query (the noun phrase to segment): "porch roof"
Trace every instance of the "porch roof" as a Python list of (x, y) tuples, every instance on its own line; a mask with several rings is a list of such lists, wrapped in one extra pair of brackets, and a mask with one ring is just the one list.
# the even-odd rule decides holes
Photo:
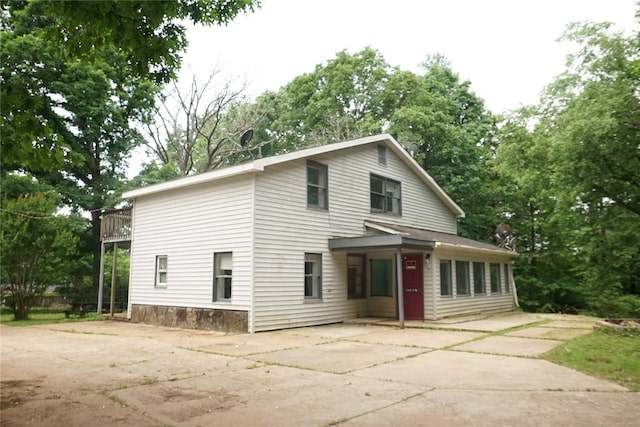
[(386, 224), (370, 221), (364, 221), (365, 228), (375, 230), (385, 234), (366, 235), (354, 237), (346, 237), (329, 239), (329, 248), (333, 251), (366, 250), (399, 248), (432, 250), (438, 247), (447, 247), (479, 252), (516, 256), (516, 253), (496, 246), (452, 234), (392, 224)]

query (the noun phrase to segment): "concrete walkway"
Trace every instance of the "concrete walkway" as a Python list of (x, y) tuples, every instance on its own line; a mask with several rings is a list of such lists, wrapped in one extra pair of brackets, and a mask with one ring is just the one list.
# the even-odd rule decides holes
[(254, 334), (227, 335), (215, 332), (171, 329), (109, 321), (36, 326), (23, 328), (1, 325), (2, 426), (45, 425), (208, 426), (212, 425), (291, 426), (511, 426), (632, 426), (640, 419), (640, 395), (618, 385), (539, 359), (540, 355), (570, 339), (591, 332), (595, 319), (573, 316), (512, 313), (485, 317), (479, 316), (435, 322), (406, 322), (404, 330), (396, 328), (393, 321), (381, 319), (358, 319), (349, 323)]

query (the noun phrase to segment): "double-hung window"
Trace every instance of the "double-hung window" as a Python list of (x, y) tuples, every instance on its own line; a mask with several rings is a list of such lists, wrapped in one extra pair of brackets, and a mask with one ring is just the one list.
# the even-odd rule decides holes
[(305, 253), (304, 268), (304, 295), (305, 299), (322, 299), (322, 254), (312, 253)]
[(401, 183), (384, 177), (372, 174), (370, 177), (370, 206), (372, 212), (377, 212), (388, 213), (397, 215), (401, 215)]
[(328, 166), (312, 161), (307, 161), (307, 206), (313, 208), (324, 209), (328, 209)]
[(231, 252), (214, 253), (214, 268), (213, 301), (227, 301), (231, 299), (232, 293), (232, 280), (233, 260)]
[(155, 272), (156, 270), (155, 279), (155, 286), (159, 287), (163, 287), (167, 286), (168, 280), (168, 256), (164, 255), (156, 256), (156, 261)]

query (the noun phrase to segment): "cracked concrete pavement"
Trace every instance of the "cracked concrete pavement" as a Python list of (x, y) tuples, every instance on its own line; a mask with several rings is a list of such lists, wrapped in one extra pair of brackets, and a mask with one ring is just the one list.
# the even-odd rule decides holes
[(393, 326), (398, 323), (382, 319), (358, 319), (350, 323), (249, 334), (230, 335), (211, 331), (185, 330), (109, 321), (55, 324), (25, 327), (1, 326), (1, 426), (51, 425), (203, 426), (218, 425), (287, 426), (367, 426), (390, 425), (425, 426), (556, 426), (633, 426), (640, 417), (640, 395), (621, 386), (542, 360), (540, 355), (570, 339), (591, 332), (595, 319), (575, 316), (511, 313), (444, 320), (440, 322), (407, 322), (405, 330)]

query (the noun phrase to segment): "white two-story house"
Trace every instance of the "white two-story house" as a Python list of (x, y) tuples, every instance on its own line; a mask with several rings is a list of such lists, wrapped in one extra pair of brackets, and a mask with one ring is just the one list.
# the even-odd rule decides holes
[(511, 271), (513, 252), (457, 236), (457, 220), (465, 213), (390, 135), (383, 134), (284, 154), (126, 192), (122, 197), (134, 200), (128, 314), (132, 321), (172, 326), (251, 332), (332, 323), (358, 317), (382, 317), (401, 320), (434, 320), (456, 315), (513, 310), (514, 294)]

